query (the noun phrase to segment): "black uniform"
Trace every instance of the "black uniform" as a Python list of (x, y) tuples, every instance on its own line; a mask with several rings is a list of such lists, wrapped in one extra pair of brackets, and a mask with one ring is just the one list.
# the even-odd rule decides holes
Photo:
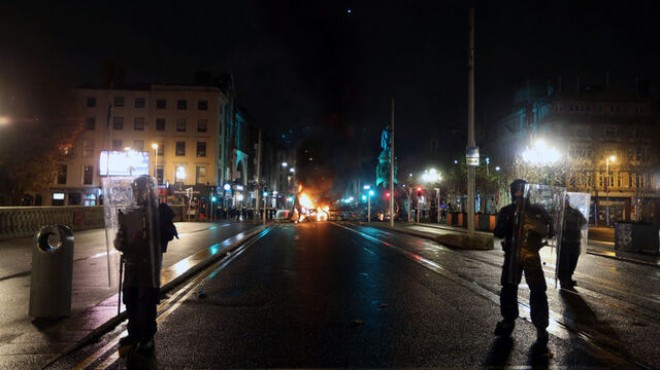
[(538, 329), (544, 330), (549, 325), (549, 312), (546, 291), (546, 285), (540, 258), (539, 251), (543, 246), (543, 239), (552, 233), (551, 220), (547, 212), (541, 206), (527, 205), (522, 208), (525, 213), (523, 219), (525, 220), (520, 241), (520, 256), (514, 256), (513, 240), (517, 225), (514, 219), (516, 211), (516, 203), (503, 207), (499, 212), (496, 226), (494, 230), (494, 236), (504, 239), (502, 246), (505, 253), (505, 258), (501, 278), (502, 287), (500, 297), (500, 309), (503, 319), (512, 323), (519, 315), (517, 298), (518, 286), (521, 281), (523, 272), (530, 291), (531, 320)]
[(125, 265), (122, 292), (128, 318), (128, 336), (120, 340), (120, 354), (124, 353), (121, 348), (127, 348), (126, 352), (134, 348), (141, 352), (152, 353), (154, 348), (153, 338), (157, 330), (157, 307), (160, 297), (160, 271), (162, 263), (163, 246), (161, 242), (161, 229), (158, 204), (149, 176), (141, 176), (134, 181), (133, 192), (136, 199), (136, 206), (118, 212), (119, 229), (115, 241), (115, 247), (121, 252)]
[(562, 233), (562, 238), (560, 250), (560, 257), (558, 267), (558, 277), (563, 288), (572, 288), (575, 284), (572, 277), (576, 267), (580, 253), (580, 249), (582, 228), (587, 222), (583, 214), (578, 210), (566, 203), (564, 210), (564, 221)]

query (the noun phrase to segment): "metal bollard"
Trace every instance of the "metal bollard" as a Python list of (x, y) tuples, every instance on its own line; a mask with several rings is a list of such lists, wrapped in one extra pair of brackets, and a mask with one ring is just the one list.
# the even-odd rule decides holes
[(55, 318), (69, 315), (71, 308), (72, 274), (74, 238), (71, 229), (64, 225), (50, 225), (41, 227), (35, 238), (35, 243), (32, 253), (32, 264), (30, 294), (29, 316), (37, 318)]

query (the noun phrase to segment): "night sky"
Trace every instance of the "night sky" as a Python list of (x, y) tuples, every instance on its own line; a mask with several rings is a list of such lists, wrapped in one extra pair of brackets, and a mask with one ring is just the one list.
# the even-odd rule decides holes
[[(234, 73), (239, 103), (254, 119), (256, 124), (275, 134), (290, 128), (308, 128), (338, 145), (343, 142), (374, 161), (379, 151), (380, 132), (389, 122), (390, 98), (395, 96), (397, 152), (405, 172), (413, 169), (410, 163), (442, 165), (465, 153), (467, 116), (467, 3), (458, 1), (414, 1), (326, 0), (292, 1), (262, 0), (159, 2), (85, 1), (46, 2), (25, 0), (4, 2), (0, 14), (0, 88), (21, 82), (102, 83), (104, 63), (113, 62), (124, 66), (128, 82), (192, 82), (196, 71), (210, 71), (216, 74)], [(529, 1), (485, 1), (476, 3), (476, 123), (487, 128), (510, 109), (513, 90), (527, 79), (538, 81), (562, 76), (563, 81), (575, 81), (578, 75), (583, 83), (602, 84), (608, 71), (612, 80), (660, 77), (660, 22), (653, 2), (589, 1), (544, 2), (541, 6)], [(441, 149), (433, 153), (428, 147), (434, 138)]]

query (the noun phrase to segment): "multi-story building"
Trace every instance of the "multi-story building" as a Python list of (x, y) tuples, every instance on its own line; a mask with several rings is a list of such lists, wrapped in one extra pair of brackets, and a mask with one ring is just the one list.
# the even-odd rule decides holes
[(660, 164), (660, 152), (657, 141), (660, 136), (660, 118), (657, 105), (647, 86), (639, 83), (634, 91), (616, 90), (609, 87), (580, 87), (572, 91), (562, 91), (551, 86), (541, 88), (532, 86), (520, 90), (514, 102), (516, 109), (498, 124), (498, 137), (492, 150), (499, 153), (498, 159), (499, 163), (515, 163), (524, 149), (535, 139), (543, 138), (560, 150), (563, 159), (553, 168), (544, 168), (545, 176), (550, 172), (557, 174), (555, 181), (567, 187), (567, 191), (591, 192), (593, 222), (600, 224), (607, 223), (606, 214), (610, 214), (610, 220), (649, 220), (657, 216), (656, 205), (660, 183), (658, 168)]
[(236, 190), (247, 184), (248, 157), (247, 152), (247, 126), (235, 109), (228, 84), (215, 83), (194, 85), (166, 85), (156, 84), (134, 85), (122, 85), (111, 88), (83, 87), (76, 89), (77, 103), (84, 122), (84, 130), (75, 146), (71, 160), (61, 168), (52, 191), (53, 204), (82, 205), (98, 205), (102, 177), (108, 174), (110, 168), (104, 168), (100, 161), (103, 152), (132, 150), (139, 153), (145, 160), (149, 174), (157, 178), (159, 184), (173, 192), (191, 187), (196, 189), (205, 186), (209, 189), (219, 188), (221, 193), (225, 183), (233, 188), (229, 197), (221, 197), (222, 201), (238, 199)]

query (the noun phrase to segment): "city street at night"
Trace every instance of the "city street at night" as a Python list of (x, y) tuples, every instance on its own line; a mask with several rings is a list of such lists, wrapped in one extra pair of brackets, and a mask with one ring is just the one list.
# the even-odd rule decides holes
[[(536, 332), (529, 321), (528, 292), (524, 283), (520, 287), (520, 317), (511, 340), (497, 338), (491, 334), (499, 317), (499, 277), (503, 255), (500, 250), (482, 251), (455, 250), (429, 240), (380, 227), (337, 223), (274, 224), (190, 279), (177, 285), (160, 304), (155, 358), (159, 369), (196, 368), (482, 368), (541, 366), (575, 368), (658, 368), (660, 361), (655, 340), (659, 327), (658, 267), (590, 254), (582, 255), (575, 277), (579, 285), (573, 290), (555, 289), (553, 250), (542, 250), (550, 307), (550, 356), (539, 356), (532, 350)], [(123, 322), (98, 338), (50, 365), (49, 369), (80, 368), (122, 368), (125, 362), (116, 355), (116, 343), (126, 328)]]

